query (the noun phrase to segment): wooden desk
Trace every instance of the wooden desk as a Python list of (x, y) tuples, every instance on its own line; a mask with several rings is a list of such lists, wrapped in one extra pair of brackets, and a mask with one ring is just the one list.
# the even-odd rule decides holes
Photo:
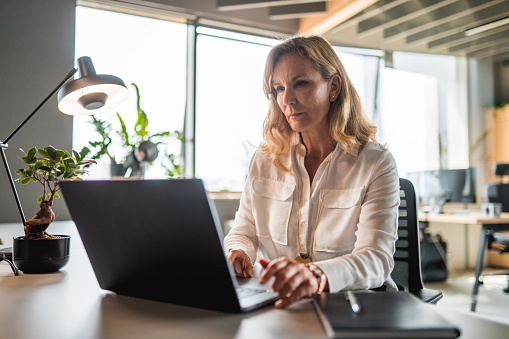
[(450, 223), (457, 224), (476, 224), (480, 225), (501, 224), (509, 224), (509, 213), (502, 213), (500, 217), (492, 218), (487, 218), (482, 216), (481, 212), (472, 212), (470, 213), (456, 213), (433, 214), (419, 213), (419, 221), (426, 222)]
[[(120, 296), (101, 290), (98, 285), (80, 239), (72, 222), (58, 222), (50, 227), (50, 233), (71, 234), (71, 258), (68, 265), (59, 273), (14, 277), (7, 264), (0, 263), (0, 338), (76, 339), (101, 338), (234, 338), (238, 339), (281, 338), (327, 338), (309, 300), (305, 300), (286, 310), (277, 310), (272, 306), (247, 314), (229, 314)], [(443, 309), (436, 305), (436, 310), (462, 330), (462, 338), (506, 338), (509, 327), (470, 315)], [(19, 234), (20, 225), (0, 225), (0, 235), (7, 247), (7, 239)]]
[[(509, 224), (509, 213), (502, 213), (500, 217), (494, 218), (487, 218), (482, 216), (481, 212), (459, 213), (451, 213), (435, 214), (418, 212), (418, 218), (420, 222), (454, 224), (463, 225), (465, 226), (464, 230), (465, 242), (465, 254), (464, 252), (465, 268), (466, 271), (471, 269), (469, 261), (469, 250), (468, 246), (469, 242), (468, 231), (467, 225), (477, 225), (481, 226), (485, 225), (504, 224)], [(485, 235), (482, 228), (481, 231), (481, 238)]]
[[(481, 212), (470, 212), (472, 213), (458, 214), (429, 214), (421, 213), (419, 216), (419, 221), (424, 222), (450, 223), (457, 224), (462, 224), (466, 225), (473, 224), (482, 225), (480, 232), (481, 232), (475, 269), (475, 278), (472, 296), (471, 311), (475, 311), (477, 302), (478, 289), (480, 284), (480, 277), (484, 261), (484, 254), (487, 247), (487, 241), (490, 235), (498, 231), (509, 230), (509, 213), (502, 213), (499, 217), (489, 218), (482, 216)], [(466, 258), (468, 258), (468, 253), (465, 253)], [(469, 233), (465, 233), (466, 237)], [(466, 264), (468, 268), (468, 260)]]

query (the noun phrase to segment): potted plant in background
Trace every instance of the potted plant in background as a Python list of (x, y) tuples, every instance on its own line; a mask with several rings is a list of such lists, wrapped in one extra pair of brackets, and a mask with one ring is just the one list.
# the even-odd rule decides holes
[(172, 132), (166, 131), (150, 134), (147, 128), (149, 123), (148, 116), (140, 105), (141, 96), (138, 86), (134, 83), (132, 83), (136, 91), (137, 101), (137, 120), (132, 130), (128, 128), (122, 116), (117, 112), (116, 114), (120, 128), (116, 131), (110, 122), (96, 118), (94, 115), (91, 122), (94, 126), (101, 139), (97, 141), (89, 141), (90, 151), (85, 146), (80, 153), (86, 155), (91, 152), (91, 159), (96, 160), (106, 157), (111, 161), (110, 174), (112, 177), (119, 176), (124, 176), (129, 166), (126, 160), (132, 157), (142, 143), (153, 143), (158, 149), (164, 145), (163, 156), (161, 159), (161, 165), (166, 169), (168, 177), (178, 177), (182, 176), (182, 169), (180, 157), (168, 151), (168, 143), (176, 141), (182, 144), (183, 140), (182, 133), (177, 130)]
[(57, 149), (51, 146), (41, 148), (32, 148), (26, 153), (22, 150), (24, 155), (21, 159), (27, 167), (14, 171), (19, 176), (16, 180), (25, 185), (31, 182), (37, 182), (43, 186), (43, 193), (38, 199), (40, 209), (32, 219), (26, 221), (24, 227), (25, 235), (13, 238), (13, 258), (16, 265), (19, 269), (27, 273), (48, 273), (57, 271), (68, 262), (69, 256), (70, 236), (64, 235), (52, 235), (47, 233), (46, 229), (56, 219), (52, 207), (54, 199), (59, 198), (59, 180), (81, 180), (79, 176), (88, 172), (84, 167), (96, 162), (93, 160), (83, 159), (83, 155), (75, 151), (69, 152)]

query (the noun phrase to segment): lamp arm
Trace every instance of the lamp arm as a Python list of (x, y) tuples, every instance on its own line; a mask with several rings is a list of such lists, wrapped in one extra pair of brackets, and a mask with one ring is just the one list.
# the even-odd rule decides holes
[(14, 195), (23, 225), (24, 225), (26, 221), (20, 201), (14, 183), (14, 181), (11, 174), (7, 160), (4, 150), (5, 147), (0, 142), (0, 145), (2, 145), (1, 149), (1, 153), (2, 159), (4, 163), (5, 168), (8, 175), (10, 185)]
[(14, 182), (13, 178), (10, 171), (6, 155), (4, 150), (8, 147), (7, 143), (35, 114), (54, 94), (57, 91), (63, 86), (65, 82), (69, 79), (77, 72), (77, 68), (73, 68), (67, 75), (57, 86), (35, 109), (5, 140), (4, 142), (0, 142), (0, 147), (1, 155), (9, 180), (17, 205), (23, 225), (24, 225), (26, 221), (17, 191)]
[(42, 101), (26, 119), (2, 142), (6, 145), (9, 141), (35, 114), (54, 94), (57, 91), (63, 86), (65, 82), (73, 76), (77, 72), (77, 68), (73, 68), (67, 75), (64, 80), (62, 80), (52, 92)]

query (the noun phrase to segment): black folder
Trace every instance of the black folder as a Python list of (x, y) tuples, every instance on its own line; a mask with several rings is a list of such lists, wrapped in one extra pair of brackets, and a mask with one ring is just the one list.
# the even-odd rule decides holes
[(354, 292), (361, 309), (358, 313), (353, 312), (345, 293), (313, 295), (313, 303), (328, 338), (457, 338), (460, 334), (460, 330), (443, 318), (433, 309), (434, 306), (425, 303), (409, 293), (403, 292), (372, 292)]

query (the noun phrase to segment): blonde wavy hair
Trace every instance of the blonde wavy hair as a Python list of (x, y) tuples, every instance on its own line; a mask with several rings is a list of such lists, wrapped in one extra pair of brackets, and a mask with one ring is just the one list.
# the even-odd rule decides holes
[(274, 67), (282, 56), (292, 53), (297, 53), (311, 60), (321, 73), (324, 79), (329, 80), (334, 74), (338, 74), (341, 80), (341, 86), (339, 96), (331, 105), (328, 115), (330, 129), (329, 133), (332, 140), (336, 141), (344, 151), (343, 155), (348, 151), (371, 140), (376, 141), (376, 126), (369, 122), (363, 113), (359, 97), (344, 68), (337, 55), (327, 40), (320, 36), (304, 36), (300, 35), (288, 39), (273, 47), (268, 56), (265, 67), (263, 89), (270, 102), (269, 110), (264, 122), (263, 129), (264, 141), (261, 145), (261, 153), (270, 155), (272, 162), (277, 168), (286, 172), (290, 172), (280, 161), (281, 155), (289, 151), (292, 142), (298, 133), (292, 130), (278, 104), (273, 87), (273, 75)]

